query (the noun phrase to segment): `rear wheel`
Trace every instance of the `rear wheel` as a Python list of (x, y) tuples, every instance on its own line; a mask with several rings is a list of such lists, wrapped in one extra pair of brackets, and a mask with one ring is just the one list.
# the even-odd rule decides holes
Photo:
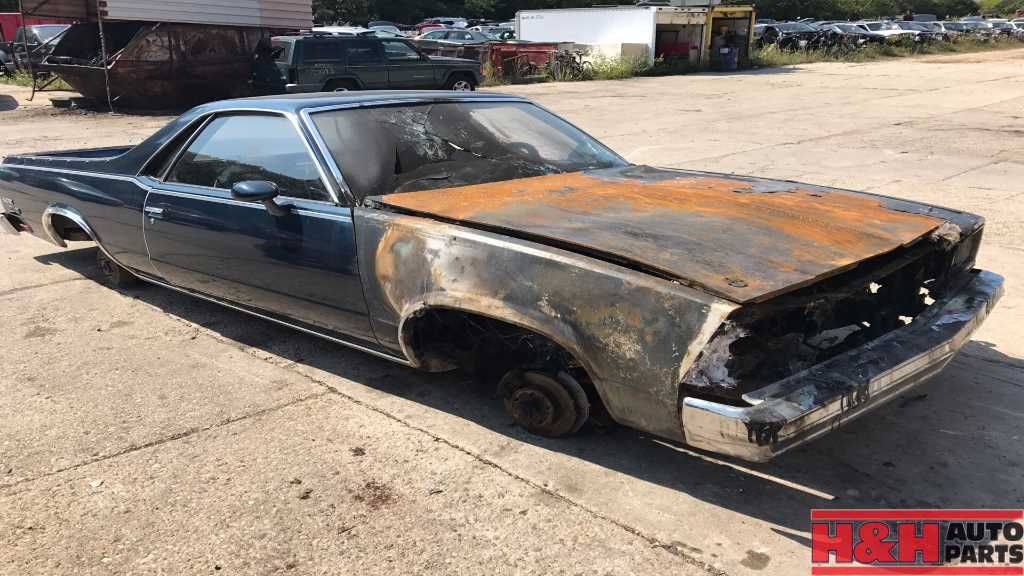
[(331, 80), (325, 84), (324, 91), (333, 92), (344, 92), (358, 90), (358, 86), (353, 80)]
[(476, 88), (476, 83), (474, 79), (467, 75), (455, 75), (447, 81), (445, 88), (446, 90), (459, 91), (474, 91)]
[(561, 437), (578, 431), (587, 421), (589, 417), (590, 405), (585, 392), (580, 384), (566, 372), (551, 373), (543, 371), (514, 369), (508, 372), (500, 382), (499, 388), (506, 410), (516, 423), (532, 433), (548, 437)]
[(136, 276), (106, 256), (102, 250), (97, 250), (97, 262), (100, 269), (109, 284), (116, 287), (126, 287), (135, 285), (140, 281)]

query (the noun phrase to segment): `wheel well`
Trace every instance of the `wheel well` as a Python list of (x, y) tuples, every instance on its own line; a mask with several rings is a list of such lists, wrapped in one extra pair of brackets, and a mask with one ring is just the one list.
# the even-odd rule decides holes
[(324, 89), (326, 91), (338, 86), (347, 86), (352, 87), (358, 90), (361, 87), (358, 81), (352, 78), (333, 78), (325, 82)]
[(472, 81), (475, 83), (476, 80), (475, 75), (468, 71), (461, 70), (457, 70), (450, 73), (447, 79), (447, 82), (452, 82), (458, 79), (464, 78)]
[(71, 219), (65, 216), (58, 214), (54, 214), (50, 216), (50, 225), (57, 235), (61, 238), (68, 241), (89, 241), (93, 240), (90, 235)]
[(479, 314), (450, 308), (427, 308), (417, 312), (402, 323), (402, 338), (407, 352), (418, 360), (421, 368), (432, 371), (462, 370), (471, 374), (479, 381), (495, 385), (508, 371), (516, 368), (540, 370), (555, 373), (562, 371), (568, 372), (582, 385), (593, 405), (600, 405), (603, 411), (603, 404), (584, 366), (570, 352), (548, 337), (530, 329)]

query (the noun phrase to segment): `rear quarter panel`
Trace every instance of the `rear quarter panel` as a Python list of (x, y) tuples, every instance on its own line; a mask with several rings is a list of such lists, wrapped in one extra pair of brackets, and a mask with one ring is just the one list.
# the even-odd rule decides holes
[(142, 209), (147, 190), (130, 177), (111, 174), (91, 173), (64, 169), (4, 163), (0, 168), (0, 197), (9, 199), (16, 210), (20, 211), (19, 217), (31, 226), (34, 235), (49, 241), (42, 223), (43, 212), (50, 206), (68, 207), (78, 212), (93, 229), (106, 250), (117, 260), (125, 266), (151, 274), (142, 231)]

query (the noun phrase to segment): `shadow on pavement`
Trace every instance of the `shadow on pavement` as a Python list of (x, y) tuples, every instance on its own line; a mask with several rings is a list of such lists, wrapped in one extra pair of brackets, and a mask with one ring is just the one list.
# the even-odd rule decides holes
[[(808, 531), (810, 508), (963, 507), (1018, 507), (1024, 499), (1024, 453), (1021, 424), (1024, 419), (1024, 360), (1000, 353), (992, 343), (971, 341), (945, 370), (929, 382), (872, 413), (816, 441), (762, 465), (727, 460), (679, 446), (673, 446), (630, 429), (619, 428), (603, 433), (592, 431), (559, 441), (532, 436), (513, 426), (495, 397), (458, 374), (428, 374), (409, 369), (201, 300), (155, 286), (143, 285), (123, 293), (238, 342), (464, 419), (511, 438), (557, 452), (648, 482), (679, 491), (699, 500), (796, 531)], [(40, 263), (60, 265), (90, 277), (97, 275), (94, 247), (39, 256)], [(776, 532), (806, 547), (806, 538), (773, 528)]]

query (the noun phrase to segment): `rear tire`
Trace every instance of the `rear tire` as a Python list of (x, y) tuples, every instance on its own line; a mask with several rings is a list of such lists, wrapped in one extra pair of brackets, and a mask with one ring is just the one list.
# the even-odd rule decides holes
[(119, 288), (133, 286), (139, 283), (139, 279), (133, 274), (107, 257), (103, 250), (97, 250), (97, 263), (107, 282), (111, 285)]
[(446, 90), (467, 92), (476, 91), (476, 80), (467, 75), (459, 74), (460, 75), (455, 75), (448, 80), (445, 86)]

